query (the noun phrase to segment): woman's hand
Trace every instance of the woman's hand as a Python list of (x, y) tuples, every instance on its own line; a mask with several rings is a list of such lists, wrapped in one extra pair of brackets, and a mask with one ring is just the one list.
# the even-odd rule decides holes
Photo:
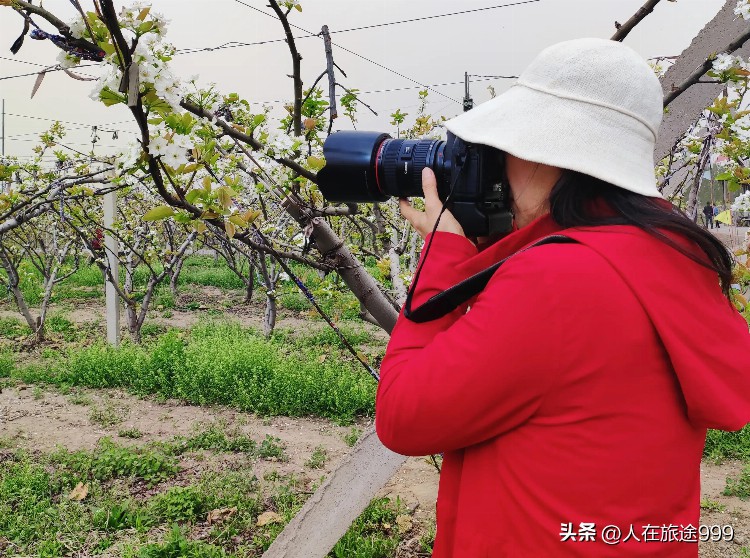
[[(399, 206), (401, 214), (410, 222), (412, 226), (423, 239), (432, 231), (442, 208), (442, 203), (438, 196), (436, 179), (432, 169), (425, 167), (422, 173), (422, 185), (425, 202), (425, 212), (419, 211), (412, 206), (406, 198), (399, 198)], [(464, 230), (447, 208), (441, 216), (437, 231), (449, 232), (465, 236)]]

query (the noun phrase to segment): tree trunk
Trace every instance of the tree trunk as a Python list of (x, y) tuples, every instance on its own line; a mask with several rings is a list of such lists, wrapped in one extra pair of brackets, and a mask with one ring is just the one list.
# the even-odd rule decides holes
[(267, 296), (266, 301), (266, 306), (264, 316), (263, 329), (265, 338), (269, 339), (275, 327), (277, 312), (276, 296)]
[(172, 294), (175, 299), (178, 297), (178, 291), (177, 287), (178, 279), (184, 264), (185, 258), (183, 257), (178, 260), (175, 265), (170, 274), (170, 289)]
[(131, 338), (134, 343), (139, 344), (141, 343), (141, 325), (138, 319), (138, 314), (135, 302), (127, 302), (125, 305), (128, 329)]
[(11, 261), (10, 256), (2, 249), (0, 249), (0, 259), (8, 277), (8, 288), (12, 294), (17, 305), (19, 311), (24, 318), (28, 326), (33, 332), (37, 332), (37, 320), (33, 317), (24, 297), (23, 293), (19, 286), (20, 282), (17, 268), (13, 261)]

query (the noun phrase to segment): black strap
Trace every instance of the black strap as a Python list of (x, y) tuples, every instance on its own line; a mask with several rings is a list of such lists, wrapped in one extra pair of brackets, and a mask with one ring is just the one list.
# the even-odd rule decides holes
[(554, 244), (577, 243), (575, 239), (562, 235), (553, 235), (544, 238), (533, 244), (513, 254), (451, 287), (433, 296), (427, 301), (416, 309), (411, 310), (412, 289), (408, 292), (404, 312), (405, 317), (416, 323), (422, 323), (443, 317), (484, 289), (497, 269), (514, 256), (535, 247), (547, 244)]

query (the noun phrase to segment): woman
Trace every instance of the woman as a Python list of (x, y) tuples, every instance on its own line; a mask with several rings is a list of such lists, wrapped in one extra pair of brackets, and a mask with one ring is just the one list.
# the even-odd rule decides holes
[[(439, 490), (434, 557), (697, 556), (701, 457), (707, 428), (740, 429), (750, 420), (750, 337), (747, 324), (728, 302), (732, 258), (715, 238), (661, 198), (654, 179), (653, 149), (662, 113), (662, 88), (648, 65), (631, 49), (617, 42), (584, 38), (552, 46), (540, 54), (508, 92), (446, 123), (451, 132), (468, 142), (492, 146), (503, 152), (514, 212), (514, 230), (504, 238), (477, 246), (465, 237), (459, 223), (446, 210), (432, 233), (441, 208), (432, 171), (422, 174), (426, 212), (419, 212), (401, 199), (401, 212), (432, 247), (413, 295), (413, 309), (437, 293), (511, 255), (477, 297), (440, 319), (420, 324), (399, 316), (383, 360), (376, 405), (376, 429), (384, 445), (404, 455), (444, 454)], [(555, 232), (577, 241), (522, 249)]]

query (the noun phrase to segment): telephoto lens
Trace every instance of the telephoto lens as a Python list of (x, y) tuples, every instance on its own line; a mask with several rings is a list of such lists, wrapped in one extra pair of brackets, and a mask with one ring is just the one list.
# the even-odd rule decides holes
[(318, 186), (327, 201), (339, 203), (382, 202), (391, 197), (406, 197), (423, 196), (422, 183), (422, 171), (426, 166), (432, 169), (436, 177), (439, 198), (444, 202), (451, 195), (447, 208), (459, 222), (468, 236), (486, 236), (511, 231), (512, 217), (508, 208), (507, 188), (504, 183), (503, 158), (501, 152), (488, 146), (468, 144), (449, 132), (446, 141), (431, 139), (417, 140), (392, 138), (386, 133), (362, 131), (339, 131), (329, 136), (324, 143), (325, 166), (318, 174)]
[(421, 140), (393, 139), (386, 133), (358, 131), (339, 131), (329, 136), (324, 145), (325, 166), (318, 174), (319, 187), (326, 199), (332, 202), (367, 202), (384, 201), (391, 197), (401, 197), (422, 196), (421, 172), (424, 167), (432, 168), (441, 184), (444, 174), (444, 151), (446, 142), (438, 140)]

